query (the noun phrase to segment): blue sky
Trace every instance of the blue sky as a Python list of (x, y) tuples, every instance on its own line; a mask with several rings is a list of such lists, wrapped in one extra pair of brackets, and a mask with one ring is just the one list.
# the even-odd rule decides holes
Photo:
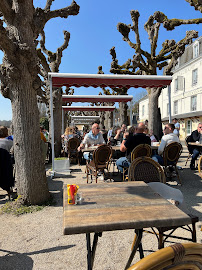
[[(134, 53), (127, 43), (123, 41), (121, 36), (116, 27), (118, 22), (122, 22), (128, 24), (132, 23), (130, 16), (130, 9), (138, 10), (140, 14), (139, 25), (142, 48), (149, 51), (150, 47), (147, 33), (144, 29), (144, 24), (153, 13), (158, 10), (163, 12), (170, 18), (179, 18), (184, 19), (201, 17), (201, 13), (193, 8), (184, 0), (171, 0), (167, 1), (157, 0), (147, 0), (143, 1), (135, 0), (104, 0), (100, 1), (90, 0), (76, 0), (80, 7), (80, 13), (76, 16), (71, 16), (66, 19), (54, 19), (47, 23), (45, 28), (46, 36), (46, 45), (49, 50), (54, 51), (63, 43), (63, 30), (69, 31), (71, 35), (69, 46), (63, 53), (63, 58), (60, 67), (60, 72), (69, 73), (87, 73), (96, 74), (98, 65), (102, 65), (104, 73), (109, 74), (111, 60), (111, 56), (109, 52), (112, 46), (115, 46), (118, 60), (120, 64), (124, 63), (128, 58), (132, 58)], [(173, 39), (178, 41), (184, 37), (187, 30), (193, 29), (198, 31), (200, 37), (202, 34), (202, 25), (186, 25), (179, 27), (172, 31), (167, 31), (161, 27), (159, 38), (157, 51), (161, 49), (161, 45), (165, 39)], [(0, 120), (10, 120), (12, 116), (10, 101), (4, 98), (0, 95)], [(79, 88), (75, 90), (75, 94), (87, 95), (94, 95), (99, 93), (101, 89), (87, 88)], [(54, 0), (53, 4), (53, 8), (57, 9), (65, 6), (71, 4), (71, 1)], [(34, 0), (35, 6), (44, 7), (46, 0)], [(142, 89), (130, 89), (128, 93), (131, 95), (137, 96)], [(134, 35), (130, 37), (134, 41)], [(3, 55), (0, 51), (0, 59)]]

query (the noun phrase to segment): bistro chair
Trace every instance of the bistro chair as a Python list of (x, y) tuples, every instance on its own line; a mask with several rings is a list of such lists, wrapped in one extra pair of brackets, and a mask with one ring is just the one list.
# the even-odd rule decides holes
[(177, 243), (175, 244), (167, 247), (157, 251), (147, 256), (139, 261), (129, 268), (127, 269), (130, 270), (167, 270), (165, 269), (174, 270), (188, 270), (192, 269), (194, 270), (198, 270), (202, 269), (202, 244), (196, 243)]
[(70, 163), (71, 161), (76, 159), (76, 163), (77, 161), (80, 166), (80, 164), (79, 153), (77, 149), (80, 144), (80, 140), (76, 137), (72, 137), (74, 138), (70, 138), (67, 143), (67, 148), (68, 158), (70, 159)]
[[(173, 143), (168, 144), (165, 148), (163, 152), (164, 171), (166, 176), (169, 171), (169, 168), (172, 167), (176, 173), (178, 180), (179, 183), (182, 184), (181, 181), (177, 167), (177, 163), (182, 152), (182, 146), (180, 143), (176, 142), (171, 142)], [(171, 178), (169, 174), (168, 178)], [(171, 164), (173, 165), (170, 165)]]
[[(137, 158), (140, 157), (144, 156), (145, 157), (151, 157), (152, 153), (152, 150), (150, 145), (146, 144), (139, 144), (139, 145), (135, 147), (131, 153), (131, 162)], [(127, 167), (123, 167), (123, 181), (124, 181), (127, 179), (126, 175), (127, 173), (129, 168)]]
[(88, 177), (90, 174), (91, 178), (91, 183), (92, 181), (92, 176), (95, 176), (96, 182), (97, 183), (98, 172), (103, 172), (104, 175), (104, 170), (106, 169), (111, 182), (111, 177), (109, 171), (109, 164), (112, 154), (112, 150), (111, 146), (107, 145), (101, 145), (96, 149), (94, 150), (93, 155), (93, 160), (86, 164), (86, 168), (87, 182), (88, 184)]
[(185, 139), (185, 144), (187, 148), (188, 152), (188, 156), (186, 162), (185, 161), (185, 166), (186, 166), (189, 159), (192, 155), (192, 153), (190, 151), (190, 145), (189, 147), (188, 143), (190, 139), (190, 136), (187, 136)]
[[(182, 192), (180, 190), (170, 187), (165, 184), (166, 180), (164, 172), (161, 166), (155, 161), (148, 157), (141, 157), (134, 160), (131, 164), (129, 170), (129, 180), (134, 181), (143, 181), (147, 183), (151, 188), (161, 196), (169, 201), (178, 202), (179, 204), (179, 208), (190, 216), (192, 227), (189, 225), (180, 226), (176, 226), (152, 228), (151, 227), (152, 231), (144, 230), (145, 232), (153, 234), (157, 237), (158, 243), (158, 248), (160, 249), (164, 247), (164, 243), (166, 242), (168, 238), (176, 238), (183, 239), (189, 241), (196, 242), (196, 222), (198, 222), (198, 217), (189, 214), (183, 201), (184, 200)], [(177, 228), (182, 228), (191, 233), (191, 238), (179, 237), (173, 235)], [(136, 234), (132, 246), (133, 247), (136, 241)]]
[(199, 175), (202, 179), (202, 157), (201, 155), (198, 162), (198, 167)]
[(142, 157), (139, 157), (133, 160), (129, 168), (128, 179), (130, 181), (143, 181), (147, 183), (152, 182), (157, 182), (166, 183), (166, 180), (164, 172), (161, 166), (151, 158), (149, 157), (144, 157), (146, 156)]

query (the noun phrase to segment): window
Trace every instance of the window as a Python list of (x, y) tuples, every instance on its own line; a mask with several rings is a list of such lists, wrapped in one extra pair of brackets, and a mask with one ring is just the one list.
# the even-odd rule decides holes
[(145, 112), (145, 106), (143, 104), (142, 109), (142, 116), (144, 116)]
[(195, 95), (196, 96), (192, 96), (191, 99), (191, 111), (196, 111), (197, 109), (197, 96)]
[(194, 69), (192, 72), (192, 85), (193, 85), (197, 84), (198, 74), (198, 69)]
[(196, 42), (193, 46), (193, 58), (196, 58), (199, 54), (199, 42)]
[(175, 79), (174, 91), (177, 92), (179, 89), (178, 83), (178, 79), (179, 78)]
[(174, 114), (178, 114), (178, 101), (174, 101)]
[(167, 115), (169, 115), (169, 103), (167, 103)]
[(192, 122), (193, 121), (189, 120), (187, 122), (187, 135), (190, 135), (192, 132)]

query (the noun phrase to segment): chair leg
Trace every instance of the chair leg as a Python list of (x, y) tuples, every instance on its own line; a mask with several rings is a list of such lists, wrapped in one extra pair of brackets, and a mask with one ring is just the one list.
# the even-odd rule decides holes
[(89, 174), (87, 166), (86, 169), (87, 182), (88, 184), (88, 178)]
[(96, 184), (97, 182), (97, 169), (95, 172)]
[(185, 163), (185, 167), (186, 166), (188, 161), (191, 156), (190, 152)]
[(179, 184), (182, 185), (182, 184), (179, 174), (178, 170), (175, 164), (175, 168), (174, 166), (176, 172)]

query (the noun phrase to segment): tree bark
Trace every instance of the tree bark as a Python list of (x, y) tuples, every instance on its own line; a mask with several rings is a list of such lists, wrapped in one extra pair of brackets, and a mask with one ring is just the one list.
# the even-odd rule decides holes
[(159, 120), (160, 121), (161, 121), (161, 117), (160, 119), (159, 116), (158, 100), (160, 89), (158, 88), (147, 88), (149, 101), (149, 117), (148, 122), (149, 120), (149, 130), (153, 130), (153, 134), (157, 136), (159, 139), (161, 136), (162, 130), (160, 130)]
[(45, 173), (45, 169), (41, 146), (41, 142), (39, 128), (39, 113), (37, 105), (37, 101), (35, 92), (32, 87), (32, 79), (25, 65), (21, 77), (14, 84), (13, 82), (11, 103), (12, 105), (12, 109), (14, 133), (14, 150), (16, 173), (15, 175), (18, 194), (22, 196), (24, 203), (29, 204), (39, 204), (49, 199), (49, 194), (47, 181)]
[(120, 123), (121, 125), (124, 124), (128, 125), (127, 112), (128, 107), (127, 103), (121, 102), (119, 103), (120, 115)]

